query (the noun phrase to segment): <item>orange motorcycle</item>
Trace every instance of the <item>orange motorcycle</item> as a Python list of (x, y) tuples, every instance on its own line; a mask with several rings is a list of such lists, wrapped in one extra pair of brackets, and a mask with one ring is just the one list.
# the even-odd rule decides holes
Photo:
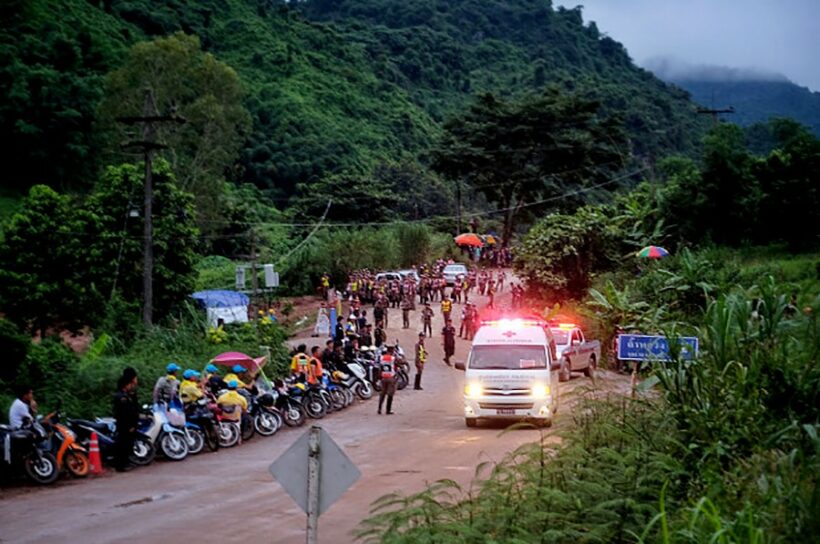
[(59, 470), (67, 470), (72, 476), (82, 478), (88, 475), (90, 468), (87, 450), (77, 441), (76, 436), (69, 428), (59, 423), (60, 413), (58, 410), (48, 421), (43, 419), (42, 423), (48, 434), (49, 451), (55, 456)]

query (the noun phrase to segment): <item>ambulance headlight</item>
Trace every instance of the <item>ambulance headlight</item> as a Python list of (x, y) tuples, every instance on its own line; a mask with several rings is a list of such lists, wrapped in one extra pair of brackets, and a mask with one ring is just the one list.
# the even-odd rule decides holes
[(539, 399), (543, 399), (550, 395), (550, 387), (546, 385), (542, 384), (537, 384), (532, 387), (531, 393), (533, 397)]
[(470, 383), (465, 386), (465, 395), (469, 397), (480, 397), (483, 392), (482, 386), (478, 383)]

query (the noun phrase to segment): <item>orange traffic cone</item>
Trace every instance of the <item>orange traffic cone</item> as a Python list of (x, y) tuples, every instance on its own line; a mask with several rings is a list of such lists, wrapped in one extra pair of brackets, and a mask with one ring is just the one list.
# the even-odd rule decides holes
[(89, 453), (90, 473), (97, 475), (104, 473), (99, 447), (98, 436), (96, 432), (92, 432), (89, 447)]

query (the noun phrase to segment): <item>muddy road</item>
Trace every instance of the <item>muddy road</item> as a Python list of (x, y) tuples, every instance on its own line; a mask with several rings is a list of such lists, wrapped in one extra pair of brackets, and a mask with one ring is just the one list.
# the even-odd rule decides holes
[[(83, 481), (62, 480), (49, 488), (21, 487), (0, 489), (0, 542), (63, 542), (68, 541), (150, 543), (194, 539), (198, 541), (304, 543), (305, 516), (268, 473), (268, 466), (308, 428), (295, 429), (285, 428), (269, 439), (258, 436), (237, 448), (191, 457), (180, 463), (160, 461), (121, 475), (108, 470), (105, 475)], [(440, 331), (443, 326), (437, 305), (432, 337), (426, 341), (430, 355), (423, 379), (423, 392), (409, 388), (397, 393), (394, 405), (395, 415), (376, 415), (377, 398), (358, 403), (341, 412), (327, 416), (318, 423), (339, 443), (363, 474), (359, 481), (319, 520), (319, 543), (354, 542), (353, 530), (369, 514), (371, 503), (386, 493), (413, 492), (438, 479), (449, 478), (468, 485), (479, 462), (498, 460), (523, 443), (537, 440), (539, 430), (519, 430), (501, 435), (503, 425), (466, 429), (462, 409), (463, 374), (443, 364)], [(593, 385), (579, 373), (561, 387), (559, 410), (555, 424), (546, 433), (553, 435), (572, 423), (573, 403)], [(410, 354), (421, 326), (419, 312), (413, 312), (410, 329), (402, 330), (400, 310), (391, 310), (389, 340), (397, 339)], [(629, 388), (629, 377), (599, 371), (595, 387), (624, 394)], [(456, 360), (464, 360), (470, 344), (457, 338)], [(318, 339), (304, 338), (309, 347)], [(501, 303), (510, 295), (501, 293)]]

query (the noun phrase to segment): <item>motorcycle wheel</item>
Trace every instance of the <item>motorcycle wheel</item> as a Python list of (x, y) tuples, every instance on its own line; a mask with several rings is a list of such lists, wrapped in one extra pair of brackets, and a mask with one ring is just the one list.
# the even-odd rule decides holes
[(354, 401), (355, 400), (355, 396), (352, 390), (348, 388), (344, 388), (342, 391), (344, 395), (345, 399), (345, 404), (346, 406), (350, 406)]
[(181, 435), (178, 433), (168, 433), (161, 436), (159, 447), (165, 457), (174, 461), (180, 461), (185, 459), (189, 453), (187, 440), (185, 439), (185, 435)]
[(333, 404), (334, 409), (339, 410), (344, 409), (347, 405), (346, 396), (341, 389), (333, 389), (330, 394)]
[(319, 398), (315, 397), (308, 397), (306, 400), (305, 410), (306, 410), (308, 416), (314, 419), (320, 419), (324, 417), (327, 412), (325, 405)]
[(186, 428), (185, 433), (188, 449), (188, 454), (195, 455), (199, 453), (204, 449), (205, 443), (205, 437), (203, 431), (190, 428)]
[(148, 465), (153, 462), (156, 455), (156, 447), (146, 438), (139, 437), (135, 439), (132, 456), (131, 454), (130, 460), (136, 465), (143, 466)]
[(253, 419), (250, 416), (242, 418), (241, 427), (241, 432), (242, 442), (250, 440), (253, 436), (255, 432)]
[(59, 474), (55, 457), (51, 453), (45, 452), (41, 452), (39, 457), (33, 454), (28, 456), (25, 461), (25, 470), (28, 477), (37, 484), (43, 485), (52, 483), (58, 478)]
[(285, 424), (291, 427), (298, 427), (304, 425), (306, 418), (306, 413), (303, 407), (296, 405), (289, 405), (283, 413), (283, 416)]
[(205, 442), (208, 448), (212, 453), (218, 450), (220, 446), (220, 439), (218, 431), (213, 425), (210, 425), (205, 428)]
[(356, 390), (357, 395), (362, 399), (365, 400), (371, 399), (374, 393), (374, 389), (370, 382), (366, 381), (361, 382)]
[(402, 390), (406, 388), (409, 382), (409, 376), (404, 372), (399, 372), (397, 375), (397, 389)]
[(232, 422), (223, 422), (225, 421), (219, 423), (218, 427), (219, 433), (219, 443), (221, 447), (229, 448), (234, 446), (238, 443), (240, 436), (239, 426)]
[(262, 411), (254, 417), (254, 427), (256, 432), (263, 436), (272, 436), (278, 429), (277, 423), (274, 414), (264, 411)]
[(70, 450), (66, 452), (64, 459), (64, 464), (69, 473), (74, 477), (81, 478), (88, 476), (90, 465), (86, 452)]

